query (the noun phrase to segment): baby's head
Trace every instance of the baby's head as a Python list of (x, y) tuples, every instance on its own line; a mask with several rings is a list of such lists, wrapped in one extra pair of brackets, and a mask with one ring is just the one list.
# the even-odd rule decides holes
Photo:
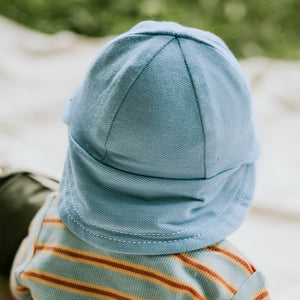
[(258, 156), (258, 144), (252, 121), (251, 92), (244, 73), (239, 64), (222, 40), (210, 33), (169, 22), (145, 21), (110, 42), (94, 60), (82, 85), (67, 103), (64, 112), (64, 120), (68, 125), (70, 142), (60, 194), (59, 211), (63, 220), (74, 233), (92, 245), (115, 251), (136, 254), (163, 254), (187, 251), (202, 248), (223, 239), (239, 227), (248, 212), (253, 193), (255, 177), (254, 163)]

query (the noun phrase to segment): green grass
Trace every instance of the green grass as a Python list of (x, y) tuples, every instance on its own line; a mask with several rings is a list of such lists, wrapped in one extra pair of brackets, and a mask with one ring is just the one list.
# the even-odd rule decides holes
[(180, 0), (42, 0), (0, 0), (0, 13), (18, 22), (40, 31), (48, 33), (53, 33), (63, 30), (70, 30), (80, 34), (91, 36), (102, 36), (121, 33), (140, 21), (147, 19), (176, 21), (185, 25), (196, 27), (214, 32), (222, 38), (239, 58), (250, 56), (265, 56), (283, 59), (300, 59), (300, 39), (299, 30), (300, 0)]

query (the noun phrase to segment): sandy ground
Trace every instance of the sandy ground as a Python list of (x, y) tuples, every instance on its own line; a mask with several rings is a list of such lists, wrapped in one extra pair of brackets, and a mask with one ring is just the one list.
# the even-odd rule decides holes
[[(257, 115), (257, 120), (262, 142), (262, 155), (258, 165), (258, 179), (253, 208), (246, 222), (231, 238), (256, 264), (266, 274), (272, 299), (279, 300), (285, 299), (292, 300), (300, 299), (300, 242), (299, 238), (300, 226), (300, 91), (300, 62), (276, 61), (264, 58), (250, 58), (241, 62), (252, 85)], [(89, 39), (64, 32), (53, 36), (44, 35), (21, 27), (3, 18), (0, 18), (0, 106), (0, 163), (8, 162), (16, 166), (39, 171), (60, 178), (66, 149), (66, 129), (61, 120), (61, 111), (65, 100), (81, 81), (91, 61), (104, 43), (109, 39)], [(9, 299), (6, 281), (0, 277), (0, 299)]]

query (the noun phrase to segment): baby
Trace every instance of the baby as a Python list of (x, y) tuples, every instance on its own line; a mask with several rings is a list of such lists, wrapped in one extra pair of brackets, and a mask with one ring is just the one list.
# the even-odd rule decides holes
[(252, 117), (251, 92), (245, 75), (236, 59), (221, 39), (211, 33), (170, 22), (145, 21), (111, 41), (94, 60), (83, 83), (65, 105), (63, 118), (69, 129), (69, 146), (59, 193), (51, 193), (32, 221), (28, 236), (21, 245), (15, 258), (10, 279), (12, 292), (16, 299), (158, 299), (215, 299), (254, 300), (269, 299), (263, 276), (226, 238), (240, 226), (247, 215), (252, 200), (255, 181), (255, 162), (260, 154)]

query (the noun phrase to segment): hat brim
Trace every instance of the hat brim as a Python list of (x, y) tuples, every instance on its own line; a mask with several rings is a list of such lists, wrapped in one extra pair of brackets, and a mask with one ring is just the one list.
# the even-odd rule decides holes
[(72, 232), (81, 239), (94, 246), (117, 252), (142, 255), (154, 255), (167, 254), (190, 251), (203, 248), (223, 239), (239, 228), (248, 213), (253, 194), (255, 182), (255, 164), (244, 164), (235, 169), (231, 169), (206, 179), (178, 179), (156, 178), (125, 172), (106, 165), (94, 159), (70, 137), (70, 146), (65, 165), (63, 180), (61, 184), (58, 207), (61, 219)]

